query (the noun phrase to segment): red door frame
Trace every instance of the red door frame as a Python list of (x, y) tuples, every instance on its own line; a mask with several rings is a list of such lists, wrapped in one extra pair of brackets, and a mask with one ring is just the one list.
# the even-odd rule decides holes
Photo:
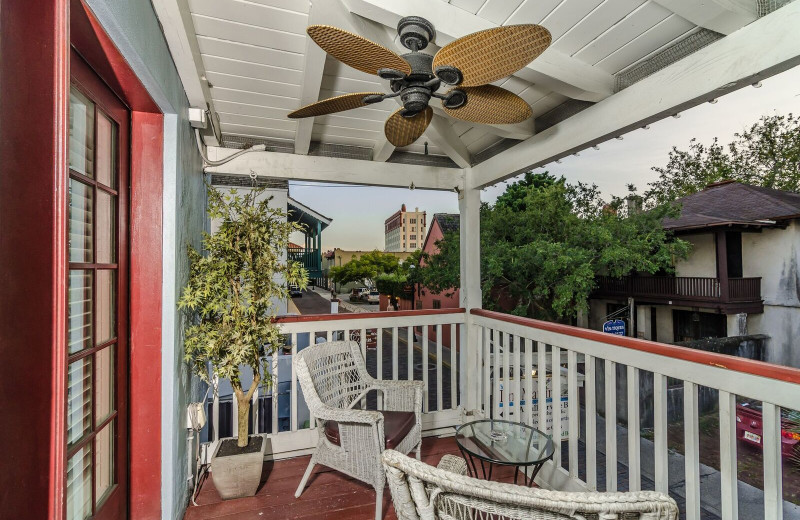
[(0, 407), (6, 419), (0, 433), (0, 503), (5, 511), (14, 511), (31, 518), (64, 518), (66, 448), (65, 444), (66, 324), (67, 179), (68, 107), (70, 76), (70, 46), (74, 47), (118, 97), (131, 109), (130, 204), (129, 419), (129, 446), (128, 515), (135, 519), (161, 518), (161, 353), (163, 116), (135, 74), (86, 6), (79, 0), (1, 0), (0, 5), (0, 153), (0, 337)]

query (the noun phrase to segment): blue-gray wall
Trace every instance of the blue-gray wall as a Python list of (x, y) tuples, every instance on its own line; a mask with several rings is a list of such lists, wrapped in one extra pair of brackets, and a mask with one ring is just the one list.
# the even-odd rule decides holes
[(189, 401), (201, 397), (197, 383), (193, 381), (182, 356), (182, 319), (176, 308), (176, 301), (188, 275), (186, 244), (199, 246), (205, 219), (205, 193), (202, 174), (202, 164), (187, 117), (188, 101), (151, 4), (149, 0), (85, 0), (164, 114), (164, 215), (163, 256), (162, 419), (162, 518), (171, 520), (181, 518), (188, 500), (187, 478), (188, 470), (187, 431), (185, 427), (186, 407)]

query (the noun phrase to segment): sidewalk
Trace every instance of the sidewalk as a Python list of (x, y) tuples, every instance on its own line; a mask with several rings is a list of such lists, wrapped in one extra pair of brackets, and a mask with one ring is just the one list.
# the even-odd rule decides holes
[[(701, 515), (703, 519), (714, 519), (721, 518), (721, 477), (720, 471), (700, 463), (700, 485)], [(764, 494), (762, 490), (738, 480), (738, 497), (739, 519), (764, 519)], [(670, 450), (668, 467), (669, 483), (669, 493), (678, 503), (681, 510), (681, 517), (685, 518), (685, 457), (681, 454)], [(641, 473), (651, 483), (654, 479), (654, 443), (648, 439), (640, 438)], [(624, 467), (627, 475), (628, 459), (628, 443), (627, 428), (617, 424), (617, 441), (618, 463)], [(605, 454), (605, 419), (598, 414), (596, 443), (598, 447), (598, 453)], [(800, 520), (800, 506), (784, 500), (783, 505), (783, 520)], [(603, 474), (602, 482), (605, 482), (605, 467), (598, 461), (598, 488), (601, 480), (599, 473)], [(585, 442), (585, 421), (581, 422), (581, 437)]]

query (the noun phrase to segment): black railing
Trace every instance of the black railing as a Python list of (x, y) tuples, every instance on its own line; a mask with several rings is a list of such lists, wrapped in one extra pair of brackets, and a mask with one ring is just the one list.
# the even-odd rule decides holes
[(624, 296), (647, 299), (693, 301), (721, 303), (734, 302), (755, 302), (761, 300), (760, 284), (761, 278), (728, 278), (726, 298), (724, 285), (718, 278), (702, 277), (637, 276), (617, 278), (606, 276), (598, 276), (597, 281), (597, 287), (594, 292), (596, 297), (609, 296)]

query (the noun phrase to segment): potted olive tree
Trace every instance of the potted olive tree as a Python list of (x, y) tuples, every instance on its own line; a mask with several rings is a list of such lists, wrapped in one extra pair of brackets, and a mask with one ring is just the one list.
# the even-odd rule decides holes
[[(248, 436), (250, 401), (259, 384), (270, 385), (270, 372), (263, 367), (267, 357), (283, 345), (283, 338), (274, 320), (278, 301), (288, 297), (287, 284), (296, 284), (303, 289), (307, 284), (307, 273), (299, 263), (284, 261), (290, 233), (301, 228), (298, 224), (287, 222), (285, 212), (269, 205), (271, 198), (262, 197), (263, 189), (254, 189), (240, 195), (234, 190), (227, 194), (208, 186), (208, 215), (222, 223), (214, 234), (203, 233), (203, 253), (189, 246), (190, 274), (178, 306), (189, 313), (185, 337), (185, 357), (199, 377), (209, 383), (209, 369), (219, 377), (230, 380), (238, 406), (238, 439), (223, 439), (212, 458), (211, 471), (216, 488), (224, 499), (254, 495), (259, 485), (266, 441), (261, 435)], [(243, 367), (249, 367), (253, 375), (249, 388), (243, 387)]]

